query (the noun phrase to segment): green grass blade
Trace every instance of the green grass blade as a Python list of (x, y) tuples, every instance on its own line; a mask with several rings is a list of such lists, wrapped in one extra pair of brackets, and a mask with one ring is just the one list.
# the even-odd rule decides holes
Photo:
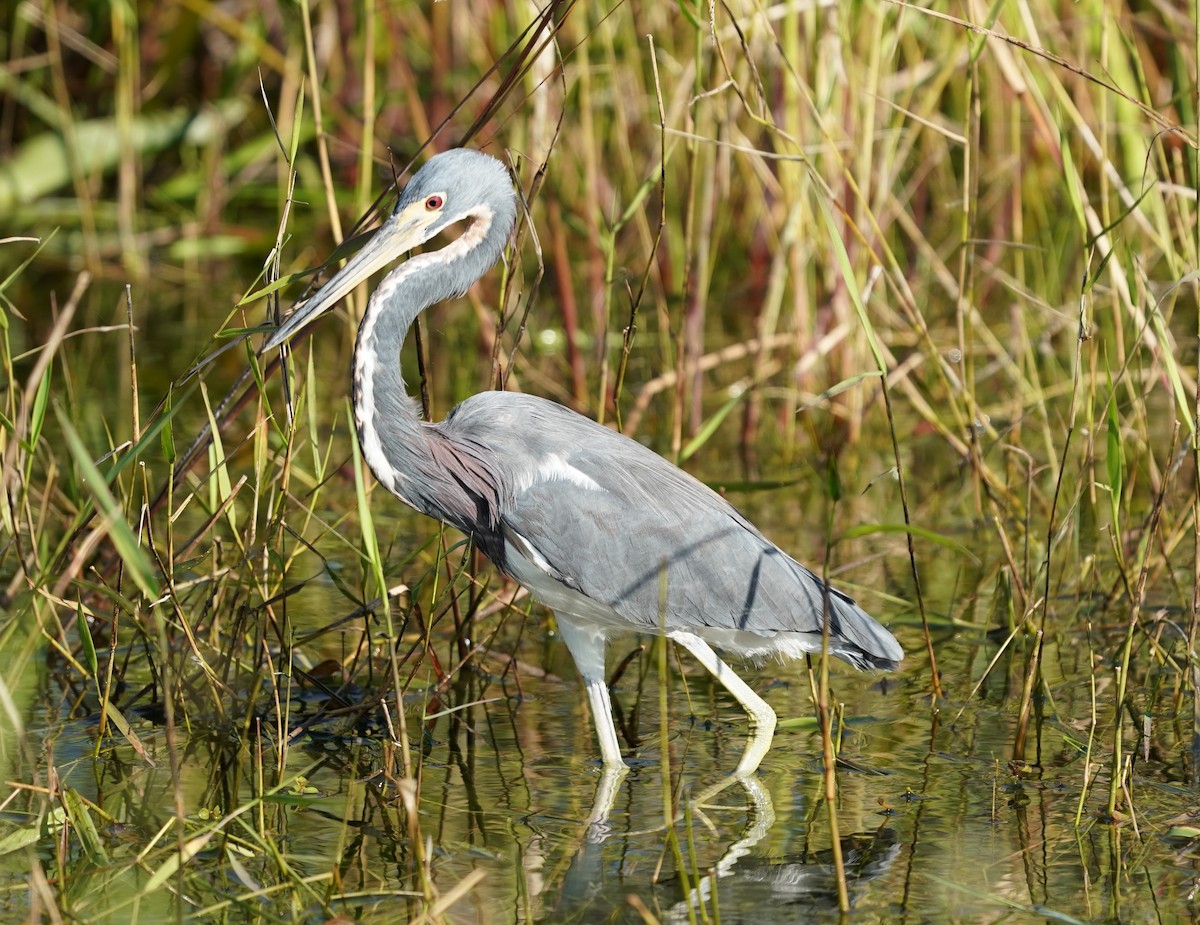
[(94, 463), (86, 447), (64, 411), (56, 405), (56, 414), (64, 434), (69, 451), (96, 506), (104, 518), (108, 533), (130, 576), (148, 600), (155, 601), (161, 594), (157, 573), (126, 520), (121, 506), (110, 492), (107, 481)]
[(750, 390), (743, 390), (728, 399), (709, 419), (705, 421), (698, 432), (687, 444), (680, 453), (679, 462), (685, 461), (702, 448), (715, 433), (728, 415), (744, 398)]
[(876, 523), (872, 524), (862, 524), (848, 529), (843, 537), (849, 539), (878, 534), (896, 534), (911, 533), (914, 537), (919, 537), (956, 552), (978, 565), (981, 560), (966, 546), (938, 532), (916, 525), (907, 525), (900, 523)]

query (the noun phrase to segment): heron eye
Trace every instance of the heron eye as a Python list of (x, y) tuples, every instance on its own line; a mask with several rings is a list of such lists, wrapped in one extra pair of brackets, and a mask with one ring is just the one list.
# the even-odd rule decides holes
[(443, 197), (436, 195), (434, 195), (427, 198), (425, 202), (425, 206), (428, 211), (435, 211), (441, 209), (443, 205)]

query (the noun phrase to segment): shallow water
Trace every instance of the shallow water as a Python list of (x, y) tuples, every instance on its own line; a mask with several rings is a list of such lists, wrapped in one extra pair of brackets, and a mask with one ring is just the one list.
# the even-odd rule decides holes
[[(421, 865), (442, 895), (474, 875), (482, 877), (447, 912), (451, 922), (640, 922), (643, 907), (665, 923), (719, 914), (719, 922), (837, 921), (828, 818), (805, 673), (800, 665), (745, 666), (743, 672), (779, 712), (782, 726), (758, 774), (741, 783), (725, 779), (741, 753), (747, 724), (739, 706), (685, 658), (683, 676), (672, 667), (665, 771), (656, 673), (647, 667), (628, 774), (618, 781), (606, 826), (589, 825), (603, 776), (583, 692), (562, 646), (532, 619), (512, 650), (525, 669), (503, 681), (511, 632), (437, 698), (418, 678), (409, 691), (408, 731), (421, 777), (415, 830), (409, 828), (383, 735), (322, 721), (287, 747), (280, 779), (291, 781), (254, 810), (292, 871), (323, 893), (333, 870), (346, 900), (333, 904), (361, 922), (401, 922), (419, 911)], [(1145, 761), (1138, 742), (1128, 786), (1139, 814), (1118, 829), (1095, 820), (1106, 793), (1107, 768), (1088, 767), (1080, 750), (1091, 710), (1085, 639), (1047, 645), (1048, 685), (1027, 751), (1032, 767), (1010, 770), (1023, 651), (1001, 656), (987, 683), (973, 693), (974, 680), (997, 650), (975, 630), (937, 640), (948, 696), (933, 710), (917, 632), (909, 625), (899, 631), (910, 657), (895, 675), (862, 675), (838, 664), (831, 677), (836, 701), (845, 706), (836, 807), (855, 921), (1180, 921), (1194, 916), (1197, 869), (1191, 840), (1170, 838), (1166, 820), (1192, 806), (1180, 724), (1165, 710), (1154, 717)], [(32, 740), (51, 750), (63, 784), (117, 819), (103, 834), (135, 851), (173, 814), (176, 799), (163, 727), (144, 722), (137, 727), (153, 767), (122, 746), (95, 746), (93, 721), (39, 726), (34, 716)], [(259, 734), (213, 728), (180, 744), (180, 793), (197, 827), (253, 799), (258, 761), (275, 761), (279, 740), (266, 713)], [(213, 894), (190, 897), (189, 907), (232, 921), (257, 921), (253, 901), (222, 910), (223, 894), (269, 888), (274, 866), (234, 820), (191, 862), (212, 867)], [(77, 906), (98, 920), (124, 921), (146, 878), (133, 870), (106, 876), (100, 868), (95, 883), (104, 886)], [(616, 692), (625, 717), (634, 709), (638, 673), (652, 658), (650, 649), (631, 664)], [(165, 894), (139, 906), (143, 922), (175, 915)], [(312, 703), (301, 682), (291, 700), (295, 722)], [(315, 902), (298, 920), (321, 921)], [(614, 645), (614, 660), (637, 642)], [(421, 725), (422, 710), (441, 715)], [(414, 892), (407, 904), (394, 890)]]

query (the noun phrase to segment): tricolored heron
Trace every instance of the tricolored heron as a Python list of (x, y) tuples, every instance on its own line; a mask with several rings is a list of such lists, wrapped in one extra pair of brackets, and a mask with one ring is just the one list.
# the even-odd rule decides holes
[(751, 720), (752, 734), (736, 774), (751, 773), (769, 748), (777, 717), (772, 709), (720, 659), (711, 646), (755, 660), (821, 651), (826, 617), (829, 652), (859, 668), (895, 669), (904, 655), (895, 637), (852, 601), (781, 551), (720, 495), (646, 447), (555, 402), (525, 394), (491, 391), (469, 397), (439, 423), (424, 423), (402, 380), (398, 357), (409, 328), (421, 311), (442, 300), (461, 295), (498, 260), (515, 223), (517, 200), (509, 174), (499, 160), (480, 152), (457, 148), (432, 157), (405, 188), (393, 212), (370, 241), (268, 338), (263, 349), (275, 348), (339, 301), (367, 277), (454, 224), (471, 220), (460, 236), (439, 250), (414, 256), (391, 271), (373, 292), (360, 325), (353, 355), (353, 405), (362, 454), (377, 479), (406, 504), (467, 534), (495, 565), (555, 612), (561, 633), (585, 683), (605, 766), (624, 767), (605, 679), (604, 655), (608, 636), (623, 631), (662, 633), (689, 650), (742, 705)]

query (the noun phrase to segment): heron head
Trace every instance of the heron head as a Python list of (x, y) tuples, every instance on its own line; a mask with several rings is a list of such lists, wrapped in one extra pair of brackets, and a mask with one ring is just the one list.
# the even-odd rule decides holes
[(494, 157), (472, 149), (453, 149), (434, 156), (414, 175), (403, 191), (389, 221), (410, 230), (419, 243), (427, 240), (453, 224), (471, 217), (487, 215), (507, 233), (515, 219), (515, 198), (511, 179), (506, 167)]
[(453, 149), (434, 156), (413, 176), (403, 191), (392, 213), (357, 254), (317, 292), (294, 311), (270, 336), (261, 349), (265, 351), (277, 347), (338, 302), (368, 277), (447, 228), (466, 219), (474, 218), (486, 228), (489, 238), (507, 239), (515, 220), (516, 200), (510, 176), (505, 166), (494, 157), (472, 149)]

